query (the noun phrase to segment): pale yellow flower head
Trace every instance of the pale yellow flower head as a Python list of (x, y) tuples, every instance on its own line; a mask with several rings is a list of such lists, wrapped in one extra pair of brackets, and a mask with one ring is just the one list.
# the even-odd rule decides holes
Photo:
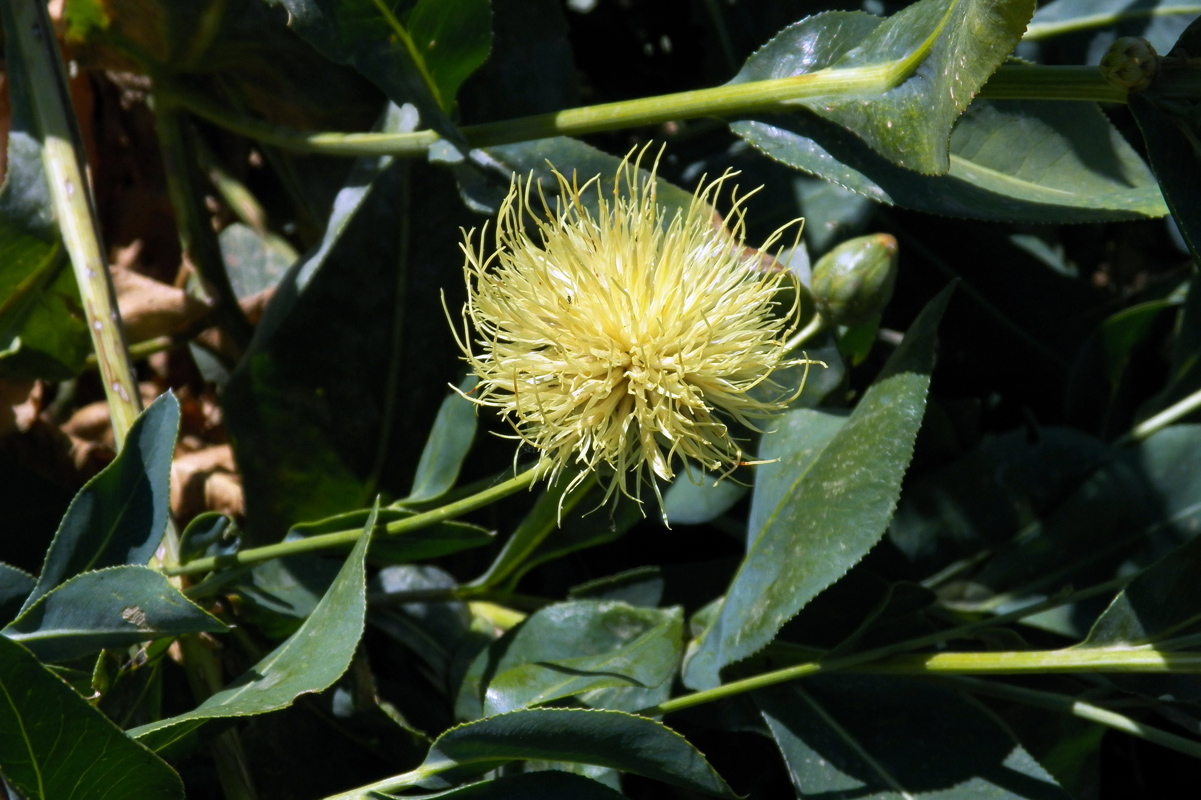
[[(726, 422), (733, 419), (748, 426), (782, 409), (800, 390), (787, 390), (769, 381), (774, 370), (808, 361), (788, 358), (786, 340), (796, 327), (798, 307), (778, 308), (777, 289), (796, 278), (772, 260), (765, 270), (758, 253), (744, 248), (743, 198), (738, 197), (723, 229), (710, 204), (735, 172), (699, 186), (687, 211), (669, 215), (656, 201), (655, 171), (641, 178), (637, 162), (626, 157), (610, 189), (595, 178), (580, 186), (555, 171), (559, 190), (552, 209), (534, 179), (515, 180), (499, 211), (492, 250), (485, 248), (486, 227), (477, 244), (472, 231), (466, 234), (464, 333), (458, 342), (480, 382), (469, 400), (499, 409), (521, 440), (542, 452), (552, 481), (565, 471), (597, 472), (609, 498), (618, 490), (629, 496), (627, 477), (634, 474), (636, 497), (644, 480), (658, 492), (653, 475), (670, 481), (680, 455), (708, 471), (727, 474), (746, 461)], [(781, 228), (763, 247), (771, 247), (783, 232)], [(596, 212), (584, 204), (594, 198)]]

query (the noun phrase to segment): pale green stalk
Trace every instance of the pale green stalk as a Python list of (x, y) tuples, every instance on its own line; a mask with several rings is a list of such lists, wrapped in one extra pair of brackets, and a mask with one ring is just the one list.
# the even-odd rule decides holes
[[(220, 568), (251, 565), (278, 558), (305, 553), (320, 552), (352, 546), (363, 532), (358, 528), (243, 550), (229, 555), (197, 559), (178, 566), (168, 568), (163, 571), (170, 576), (202, 574)], [(545, 463), (541, 463), (504, 482), (470, 496), (437, 508), (386, 524), (383, 535), (400, 535), (458, 517), (527, 488), (545, 472)]]
[(1201, 13), (1201, 2), (1165, 8), (1132, 8), (1119, 11), (1082, 15), (1071, 19), (1041, 23), (1033, 22), (1027, 27), (1023, 41), (1037, 41), (1071, 33), (1093, 29), (1109, 27), (1131, 19)]
[(1201, 408), (1201, 391), (1200, 389), (1144, 421), (1136, 425), (1126, 434), (1118, 440), (1116, 444), (1129, 444), (1145, 440), (1155, 433), (1189, 415)]
[(895, 655), (965, 637), (979, 630), (1013, 622), (1053, 608), (1076, 602), (1117, 589), (1129, 582), (1130, 578), (1118, 578), (1084, 589), (1049, 598), (1010, 612), (882, 647), (822, 661), (811, 661), (724, 684), (717, 687), (688, 694), (640, 711), (643, 715), (656, 716), (701, 705), (821, 672), (844, 670), (882, 660)]
[[(824, 96), (880, 94), (902, 83), (928, 53), (928, 42), (905, 58), (888, 64), (856, 68), (828, 68), (804, 75), (726, 85), (661, 96), (616, 102), (461, 128), (461, 133), (471, 147), (484, 147), (558, 136), (573, 136), (703, 117), (727, 118), (755, 113), (796, 111), (801, 100)], [(158, 91), (177, 103), (213, 123), (249, 137), (295, 151), (347, 156), (392, 155), (404, 157), (424, 157), (440, 137), (430, 130), (399, 134), (369, 133), (305, 133), (236, 114), (206, 98), (177, 86), (163, 86)], [(980, 95), (1002, 99), (1067, 100), (1125, 103), (1126, 92), (1108, 83), (1096, 67), (1065, 67), (1030, 65), (1001, 65)]]
[(142, 406), (126, 346), (125, 337), (83, 163), (76, 121), (70, 103), (56, 40), (44, 3), (28, 0), (12, 0), (11, 9), (15, 29), (6, 32), (10, 58), (17, 56), (29, 76), (31, 101), (42, 136), (42, 159), (56, 220), (73, 267), (110, 412), (115, 441), (119, 449)]

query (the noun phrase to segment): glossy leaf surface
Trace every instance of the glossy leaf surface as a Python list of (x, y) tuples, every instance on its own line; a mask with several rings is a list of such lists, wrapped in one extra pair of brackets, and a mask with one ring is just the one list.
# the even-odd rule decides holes
[(879, 154), (898, 167), (930, 175), (946, 173), (950, 166), (947, 145), (951, 127), (986, 80), (1016, 45), (1034, 9), (1031, 0), (988, 2), (977, 0), (921, 0), (884, 19), (858, 12), (832, 12), (813, 16), (785, 29), (749, 59), (733, 83), (802, 76), (824, 69), (863, 72), (882, 69), (896, 70), (901, 83), (880, 93), (832, 94), (797, 101), (809, 110), (853, 133)]

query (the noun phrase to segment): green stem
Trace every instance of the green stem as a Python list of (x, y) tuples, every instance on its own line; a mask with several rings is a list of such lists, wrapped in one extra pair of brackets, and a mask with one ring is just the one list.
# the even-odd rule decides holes
[[(197, 559), (164, 571), (169, 576), (202, 574), (220, 568), (252, 565), (274, 559), (304, 553), (320, 552), (352, 546), (362, 533), (362, 528), (335, 532), (277, 544), (243, 550), (233, 554)], [(383, 527), (386, 535), (398, 535), (456, 518), (528, 487), (545, 472), (545, 464), (541, 462), (528, 470), (504, 482), (463, 499), (429, 511), (389, 523)]]
[(821, 314), (815, 311), (807, 324), (789, 339), (784, 348), (784, 353), (790, 353), (819, 333), (826, 327), (826, 323)]
[(111, 416), (116, 445), (120, 448), (131, 425), (141, 410), (141, 399), (128, 353), (111, 277), (100, 239), (99, 228), (83, 164), (82, 149), (53, 29), (44, 3), (33, 0), (15, 0), (8, 5), (14, 25), (5, 25), (10, 58), (19, 58), (28, 75), (31, 101), (42, 138), (42, 159), (55, 216), (75, 274)]
[(646, 716), (659, 716), (820, 673), (851, 671), (894, 675), (963, 674), (1136, 673), (1201, 673), (1201, 652), (1162, 652), (1146, 646), (1142, 648), (1087, 648), (1050, 651), (986, 652), (972, 653), (905, 654), (882, 658), (872, 658), (874, 651), (825, 661), (812, 661), (765, 673), (673, 699), (638, 712)]
[(1143, 739), (1197, 758), (1201, 758), (1201, 742), (1178, 736), (1142, 723), (1116, 712), (1067, 695), (1030, 689), (1009, 684), (975, 678), (955, 676), (940, 676), (939, 682), (950, 682), (974, 693), (1034, 706), (1072, 715)]
[(1140, 18), (1201, 13), (1201, 2), (1192, 4), (1166, 8), (1131, 8), (1121, 11), (1087, 14), (1063, 20), (1030, 24), (1023, 37), (1023, 41), (1038, 41), (1062, 35), (1086, 30), (1109, 27), (1124, 21)]
[(1132, 444), (1146, 439), (1155, 433), (1187, 416), (1201, 408), (1201, 390), (1197, 391), (1133, 427), (1130, 431), (1118, 440), (1117, 444)]
[(1046, 651), (980, 652), (958, 652), (927, 654), (902, 654), (876, 662), (855, 666), (852, 670), (877, 674), (903, 674), (908, 675), (938, 673), (956, 674), (1091, 673), (1101, 672), (1178, 673), (1201, 673), (1201, 652), (1166, 652), (1147, 646), (1142, 647), (1082, 648)]
[(821, 672), (844, 670), (924, 647), (938, 645), (951, 640), (965, 637), (983, 629), (1009, 623), (1057, 607), (1076, 602), (1117, 589), (1129, 582), (1133, 577), (1114, 579), (1088, 588), (1047, 599), (1010, 612), (890, 645), (823, 661), (814, 661), (803, 663), (678, 697), (638, 712), (643, 715), (657, 716), (701, 705)]
[[(883, 93), (904, 79), (908, 60), (898, 69), (898, 63), (853, 69), (826, 69), (799, 76), (731, 84), (692, 91), (572, 109), (462, 128), (461, 132), (471, 147), (484, 147), (561, 136), (576, 136), (700, 117), (733, 117), (755, 113), (796, 111), (800, 100), (829, 95)], [(207, 98), (176, 85), (163, 85), (159, 93), (215, 124), (254, 139), (295, 151), (347, 156), (393, 155), (405, 157), (423, 157), (440, 137), (430, 130), (399, 134), (367, 133), (310, 133), (289, 129), (234, 113)], [(1027, 65), (1002, 65), (981, 92), (982, 96), (1013, 99), (1125, 102), (1126, 93), (1108, 83), (1096, 67), (1062, 67)]]
[(230, 282), (216, 236), (203, 203), (203, 192), (196, 155), (195, 134), (181, 112), (169, 102), (159, 101), (155, 108), (155, 125), (162, 153), (168, 190), (176, 219), (180, 244), (184, 259), (195, 268), (205, 287), (214, 296), (215, 306), (212, 317), (232, 346), (230, 355), (236, 358), (244, 351), (254, 330), (243, 312)]

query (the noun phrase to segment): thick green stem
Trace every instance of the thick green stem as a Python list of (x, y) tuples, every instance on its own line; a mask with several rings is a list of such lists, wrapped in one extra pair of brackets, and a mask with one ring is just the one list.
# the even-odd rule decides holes
[(115, 440), (119, 449), (142, 406), (128, 353), (114, 289), (85, 172), (77, 125), (70, 103), (57, 43), (44, 3), (33, 0), (13, 0), (9, 9), (15, 24), (6, 33), (10, 59), (18, 56), (29, 77), (31, 102), (42, 137), (42, 159), (55, 217), (72, 263), (109, 407)]
[[(164, 570), (169, 576), (205, 574), (215, 569), (251, 565), (278, 558), (300, 554), (333, 550), (352, 546), (362, 533), (361, 527), (240, 551), (230, 555), (197, 559), (173, 568)], [(403, 519), (394, 521), (384, 526), (384, 535), (398, 535), (456, 518), (527, 488), (543, 474), (546, 465), (541, 463), (500, 484), (455, 502)]]
[(193, 131), (182, 113), (169, 102), (157, 102), (155, 110), (156, 130), (162, 152), (168, 190), (175, 215), (181, 248), (185, 262), (194, 267), (215, 301), (214, 320), (231, 345), (231, 355), (238, 357), (248, 344), (253, 330), (241, 308), (226, 271), (217, 238), (204, 205)]
[[(701, 117), (725, 118), (756, 113), (797, 111), (799, 100), (828, 95), (882, 93), (906, 74), (892, 65), (855, 69), (827, 69), (799, 76), (726, 85), (680, 93), (598, 105), (461, 128), (464, 137), (473, 148), (562, 136), (575, 136)], [(423, 157), (440, 138), (431, 130), (400, 134), (366, 133), (305, 133), (236, 114), (206, 98), (178, 86), (162, 86), (159, 93), (213, 123), (249, 137), (295, 151), (350, 156), (390, 154), (405, 157)], [(981, 92), (982, 96), (1004, 99), (1020, 99), (1125, 102), (1126, 93), (1108, 83), (1096, 67), (1061, 67), (1026, 65), (1002, 65)]]
[(1009, 623), (1058, 607), (1112, 591), (1125, 585), (1131, 578), (1119, 578), (1077, 591), (1046, 599), (1010, 612), (890, 645), (824, 661), (810, 661), (682, 696), (640, 711), (642, 715), (656, 716), (701, 705), (821, 672), (844, 670), (883, 660), (895, 655), (969, 636), (979, 630)]
[(963, 653), (907, 654), (869, 660), (870, 653), (821, 661), (812, 661), (765, 673), (680, 697), (640, 711), (641, 715), (656, 716), (674, 712), (820, 673), (839, 671), (869, 672), (875, 674), (927, 675), (935, 673), (956, 675), (989, 674), (1110, 673), (1118, 672), (1157, 673), (1201, 673), (1201, 653), (1185, 652), (1163, 652), (1148, 648), (1084, 648), (1072, 650)]

